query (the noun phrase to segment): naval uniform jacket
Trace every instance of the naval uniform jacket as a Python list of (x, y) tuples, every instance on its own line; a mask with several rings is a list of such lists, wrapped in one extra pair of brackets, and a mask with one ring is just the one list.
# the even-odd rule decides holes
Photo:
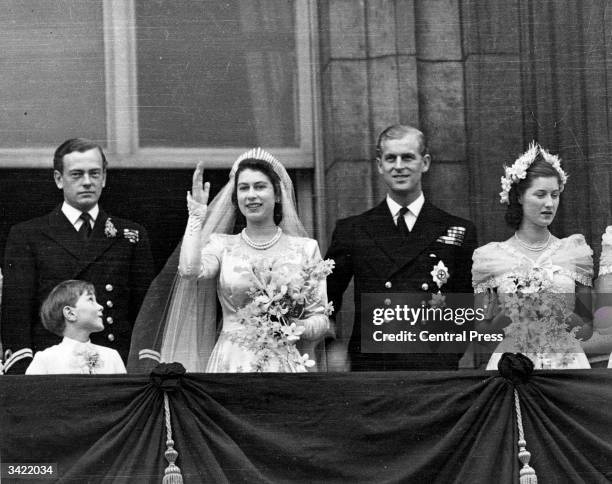
[(15, 225), (10, 231), (5, 250), (5, 273), (2, 301), (1, 332), (5, 361), (5, 370), (14, 365), (13, 372), (22, 374), (34, 353), (59, 343), (62, 339), (45, 329), (40, 321), (39, 312), (43, 300), (58, 283), (70, 279), (78, 279), (90, 282), (95, 286), (97, 301), (104, 307), (103, 318), (105, 328), (101, 333), (91, 333), (91, 342), (117, 350), (125, 362), (128, 357), (132, 328), (141, 304), (153, 276), (153, 265), (149, 241), (145, 229), (139, 224), (116, 217), (110, 217), (100, 208), (89, 241), (84, 241), (63, 213), (60, 205), (50, 214)]
[(335, 269), (327, 279), (328, 299), (334, 303), (335, 312), (339, 311), (342, 303), (342, 296), (350, 281), (354, 277), (355, 319), (348, 347), (352, 370), (409, 370), (456, 369), (461, 355), (445, 353), (365, 353), (361, 351), (361, 293), (369, 293), (383, 294), (402, 293), (421, 293), (429, 297), (439, 289), (431, 275), (434, 266), (441, 260), (451, 273), (448, 281), (442, 288), (443, 293), (472, 293), (471, 275), (472, 255), (477, 245), (476, 229), (470, 221), (454, 216), (425, 201), (414, 226), (407, 238), (400, 234), (385, 200), (381, 204), (362, 214), (338, 221), (326, 257), (335, 260)]

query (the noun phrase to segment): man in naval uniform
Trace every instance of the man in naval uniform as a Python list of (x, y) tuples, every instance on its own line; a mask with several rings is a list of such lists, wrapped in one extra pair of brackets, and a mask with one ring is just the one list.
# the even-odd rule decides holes
[(54, 156), (54, 179), (58, 188), (63, 191), (64, 202), (49, 214), (18, 224), (11, 228), (5, 251), (5, 272), (2, 293), (1, 335), (3, 344), (5, 373), (24, 373), (35, 352), (59, 343), (60, 338), (45, 329), (42, 325), (39, 314), (41, 304), (53, 287), (64, 280), (79, 279), (94, 283), (97, 299), (104, 307), (104, 331), (91, 335), (91, 342), (117, 350), (125, 363), (128, 354), (133, 324), (145, 294), (153, 276), (153, 265), (148, 235), (142, 226), (131, 221), (108, 215), (97, 204), (106, 182), (107, 161), (100, 146), (89, 140), (77, 138), (65, 141), (57, 149)]
[(348, 355), (351, 370), (434, 370), (457, 369), (461, 353), (430, 351), (395, 353), (378, 353), (362, 351), (361, 336), (361, 295), (375, 292), (386, 305), (390, 300), (384, 295), (396, 293), (422, 294), (424, 300), (433, 301), (438, 291), (445, 293), (472, 293), (471, 278), (472, 253), (477, 246), (476, 229), (470, 221), (454, 216), (436, 207), (424, 199), (421, 180), (423, 174), (429, 170), (431, 161), (422, 132), (410, 126), (394, 125), (384, 130), (377, 139), (377, 171), (388, 188), (386, 199), (365, 213), (338, 221), (326, 257), (335, 260), (335, 269), (327, 279), (328, 297), (334, 304), (336, 313), (341, 309), (343, 292), (354, 278), (355, 320), (348, 344)]

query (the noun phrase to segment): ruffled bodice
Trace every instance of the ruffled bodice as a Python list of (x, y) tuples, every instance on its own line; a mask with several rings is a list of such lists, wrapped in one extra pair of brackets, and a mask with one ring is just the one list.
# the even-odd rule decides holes
[(488, 289), (496, 289), (500, 292), (505, 292), (509, 274), (518, 273), (525, 274), (534, 269), (542, 269), (553, 282), (553, 291), (559, 293), (574, 293), (576, 282), (586, 286), (592, 286), (593, 270), (592, 249), (587, 245), (583, 235), (575, 234), (566, 238), (556, 240), (534, 260), (521, 253), (506, 241), (502, 242), (492, 242), (479, 248), (474, 252), (472, 274), (473, 286), (476, 293), (484, 292)]

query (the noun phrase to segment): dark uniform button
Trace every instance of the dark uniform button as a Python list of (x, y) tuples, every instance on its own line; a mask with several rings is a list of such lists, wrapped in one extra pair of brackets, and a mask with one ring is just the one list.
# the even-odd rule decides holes
[(107, 339), (111, 342), (113, 342), (115, 340), (115, 336), (111, 333), (109, 335), (108, 333)]
[(110, 300), (109, 299), (106, 303), (106, 305), (108, 308), (112, 308), (113, 306), (113, 302)]
[(429, 288), (429, 287), (427, 283), (423, 283), (421, 287), (421, 288), (423, 291), (427, 291)]
[(387, 298), (384, 300), (384, 304), (388, 306), (391, 305), (391, 299)]
[(387, 281), (386, 283), (385, 281), (385, 288), (389, 289), (392, 288), (392, 284), (391, 281)]
[(105, 290), (108, 292), (112, 292), (114, 288), (111, 284), (107, 284), (105, 287)]
[(106, 320), (109, 325), (112, 325), (114, 322), (113, 318), (111, 317), (107, 317)]

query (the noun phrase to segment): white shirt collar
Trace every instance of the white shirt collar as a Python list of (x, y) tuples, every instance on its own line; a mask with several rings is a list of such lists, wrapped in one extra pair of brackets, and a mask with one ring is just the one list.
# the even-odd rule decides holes
[[(425, 202), (424, 195), (422, 191), (419, 196), (411, 203), (407, 207), (410, 213), (413, 214), (416, 219), (420, 213)], [(394, 219), (397, 217), (402, 206), (395, 201), (387, 194), (386, 200), (390, 211)]]
[(90, 345), (92, 341), (88, 340), (87, 342), (83, 342), (75, 340), (66, 336), (64, 336), (61, 342), (62, 345), (66, 346), (70, 349), (71, 348), (75, 348), (79, 347), (83, 345)]
[[(78, 222), (82, 222), (80, 218), (82, 211), (75, 208), (70, 205), (64, 200), (61, 210), (68, 219), (73, 226), (76, 226)], [(92, 223), (96, 223), (95, 222), (99, 213), (99, 207), (97, 203), (92, 209), (88, 211), (92, 219)]]

